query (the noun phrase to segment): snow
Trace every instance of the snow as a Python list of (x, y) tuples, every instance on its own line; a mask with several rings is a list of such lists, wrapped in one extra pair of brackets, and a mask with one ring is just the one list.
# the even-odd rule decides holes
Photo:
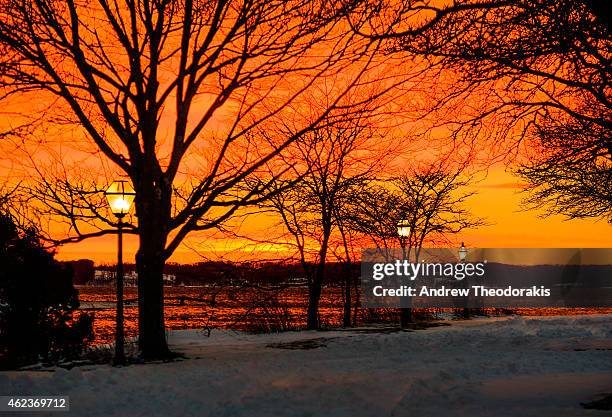
[[(71, 416), (215, 416), (326, 416), (374, 417), (393, 416), (547, 417), (598, 416), (610, 415), (610, 411), (585, 410), (578, 404), (592, 400), (602, 393), (612, 393), (612, 315), (562, 317), (477, 319), (415, 332), (377, 332), (373, 330), (302, 332), (262, 335), (215, 331), (209, 337), (197, 330), (174, 331), (168, 337), (173, 349), (187, 354), (188, 360), (115, 368), (99, 365), (47, 372), (0, 372), (0, 395), (70, 395)], [(298, 349), (301, 345), (312, 349)]]

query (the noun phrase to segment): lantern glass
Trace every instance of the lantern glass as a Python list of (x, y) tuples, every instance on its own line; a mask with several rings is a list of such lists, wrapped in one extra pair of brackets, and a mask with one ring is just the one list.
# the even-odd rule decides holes
[(408, 237), (410, 234), (411, 229), (408, 220), (400, 220), (398, 223), (397, 228), (397, 232), (400, 237)]
[(122, 180), (118, 181), (114, 181), (109, 187), (105, 193), (108, 202), (111, 209), (112, 213), (118, 217), (123, 217), (129, 212), (135, 198), (136, 194), (132, 186), (129, 181)]

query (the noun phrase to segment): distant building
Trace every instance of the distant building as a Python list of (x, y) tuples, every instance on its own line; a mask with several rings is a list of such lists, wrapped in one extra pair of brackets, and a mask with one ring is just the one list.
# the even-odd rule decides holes
[[(89, 285), (102, 286), (115, 285), (115, 279), (116, 273), (115, 271), (101, 270), (95, 270), (93, 280), (89, 282)], [(124, 274), (124, 286), (129, 287), (133, 287), (137, 286), (138, 279), (138, 275), (135, 271), (131, 271)], [(176, 276), (172, 274), (163, 274), (163, 279), (164, 285), (174, 285), (176, 282)]]
[(94, 279), (89, 283), (92, 285), (96, 285), (103, 286), (112, 284), (115, 280), (115, 272), (103, 270), (94, 270)]

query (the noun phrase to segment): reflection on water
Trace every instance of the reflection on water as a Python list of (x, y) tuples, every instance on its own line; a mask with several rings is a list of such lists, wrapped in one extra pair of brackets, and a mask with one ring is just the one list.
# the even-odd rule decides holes
[[(165, 301), (165, 322), (168, 329), (205, 328), (230, 328), (240, 330), (261, 331), (304, 327), (306, 322), (307, 293), (305, 288), (286, 288), (282, 290), (266, 291), (258, 288), (166, 287), (164, 291)], [(96, 343), (106, 343), (114, 340), (115, 313), (115, 287), (87, 286), (78, 286), (81, 309), (95, 313), (94, 327)], [(336, 326), (341, 323), (342, 297), (339, 288), (324, 288), (320, 304), (321, 323), (326, 326)], [(125, 329), (128, 337), (137, 335), (137, 289), (133, 287), (124, 288), (125, 312)]]
[[(227, 328), (252, 331), (266, 331), (305, 327), (306, 319), (307, 294), (306, 289), (293, 287), (272, 291), (259, 288), (207, 287), (165, 287), (165, 321), (167, 329), (188, 329)], [(95, 343), (108, 343), (114, 339), (115, 314), (115, 287), (89, 286), (78, 286), (81, 308), (94, 313)], [(324, 288), (320, 304), (320, 315), (322, 326), (327, 327), (339, 326), (342, 322), (342, 293), (340, 288)], [(137, 335), (137, 289), (133, 287), (125, 288), (125, 328), (128, 337)], [(524, 315), (567, 315), (612, 313), (612, 309), (516, 309), (514, 313)], [(359, 320), (367, 319), (364, 314), (365, 310), (361, 310)], [(432, 313), (442, 311), (430, 309)]]

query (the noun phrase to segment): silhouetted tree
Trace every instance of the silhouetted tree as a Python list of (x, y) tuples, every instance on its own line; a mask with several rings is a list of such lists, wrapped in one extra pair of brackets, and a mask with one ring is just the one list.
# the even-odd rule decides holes
[(537, 127), (538, 142), (532, 150), (528, 162), (524, 163), (516, 171), (520, 177), (526, 181), (525, 192), (529, 194), (522, 202), (529, 208), (536, 208), (546, 204), (548, 214), (558, 214), (571, 218), (600, 218), (612, 223), (612, 165), (611, 150), (606, 148), (611, 143), (610, 132), (595, 124), (570, 118), (564, 118), (560, 120), (551, 121), (546, 125)]
[(11, 216), (2, 211), (0, 215), (0, 367), (14, 367), (39, 361), (51, 361), (73, 357), (79, 353), (85, 345), (93, 336), (92, 319), (87, 314), (73, 315), (79, 305), (78, 294), (72, 284), (72, 271), (70, 267), (55, 260), (52, 254), (44, 249), (33, 231), (21, 232)]
[[(336, 205), (334, 212), (335, 224), (336, 222), (339, 237), (338, 241), (332, 250), (335, 256), (343, 265), (342, 293), (343, 305), (343, 327), (349, 327), (357, 323), (357, 311), (359, 303), (359, 289), (358, 282), (354, 274), (354, 265), (360, 258), (358, 245), (360, 241), (358, 232), (350, 228), (350, 220), (345, 217), (345, 208), (352, 203), (347, 200), (352, 198), (353, 193), (349, 191), (345, 193), (345, 201)], [(359, 186), (367, 181), (361, 181), (350, 188), (362, 188)], [(353, 298), (355, 301), (355, 307), (353, 311)]]
[[(471, 178), (464, 173), (465, 164), (453, 169), (445, 158), (439, 162), (415, 167), (398, 177), (381, 184), (373, 184), (355, 194), (353, 206), (348, 208), (346, 218), (350, 219), (353, 229), (360, 232), (383, 253), (394, 248), (401, 247), (405, 258), (418, 263), (421, 250), (425, 245), (438, 246), (451, 243), (450, 237), (465, 229), (478, 227), (485, 224), (483, 219), (473, 216), (465, 207), (465, 202), (474, 192), (464, 190)], [(401, 323), (404, 327), (413, 320), (411, 308), (402, 308)], [(403, 237), (398, 235), (398, 226), (399, 222), (410, 227), (410, 235)]]
[(80, 259), (75, 261), (69, 261), (68, 263), (74, 272), (73, 281), (75, 285), (83, 285), (88, 283), (94, 280), (95, 274), (95, 268), (94, 261), (87, 259)]
[[(453, 79), (453, 86), (441, 94), (440, 103), (458, 102), (464, 111), (447, 122), (456, 133), (481, 129), (483, 124), (490, 123), (501, 134), (497, 138), (509, 143), (504, 149), (512, 149), (524, 140), (530, 160), (517, 170), (528, 183), (527, 206), (545, 207), (549, 213), (563, 214), (569, 217), (597, 217), (611, 220), (610, 180), (612, 160), (612, 91), (610, 87), (612, 75), (612, 4), (604, 0), (499, 0), (493, 1), (463, 0), (446, 4), (442, 2), (376, 2), (378, 9), (373, 8), (367, 26), (359, 29), (371, 38), (386, 39), (391, 43), (391, 50), (425, 57), (445, 69), (439, 75), (444, 79)], [(427, 29), (413, 30), (411, 22), (428, 21)], [(463, 103), (468, 103), (474, 114), (469, 116)]]
[[(51, 105), (47, 120), (65, 124), (80, 125), (84, 131), (86, 148), (101, 157), (108, 176), (120, 174), (130, 178), (138, 195), (134, 204), (138, 225), (125, 225), (125, 232), (139, 235), (140, 244), (136, 257), (139, 292), (139, 347), (144, 358), (165, 357), (168, 353), (164, 328), (162, 271), (165, 262), (190, 232), (213, 229), (232, 216), (238, 208), (264, 200), (270, 187), (266, 183), (246, 194), (236, 193), (236, 186), (285, 151), (289, 145), (323, 119), (333, 117), (336, 109), (350, 104), (344, 101), (346, 92), (357, 85), (370, 65), (378, 42), (358, 38), (340, 23), (348, 8), (326, 1), (235, 0), (211, 2), (184, 0), (65, 1), (13, 0), (0, 2), (0, 84), (7, 97), (29, 97), (30, 92)], [(81, 161), (55, 169), (40, 169), (40, 182), (32, 191), (43, 205), (41, 216), (64, 216), (70, 237), (61, 241), (74, 241), (116, 232), (101, 195), (104, 177), (93, 174)], [(304, 121), (299, 110), (302, 95), (334, 73), (344, 75), (328, 92), (327, 105)], [(52, 166), (70, 153), (54, 150)]]
[[(319, 303), (332, 241), (336, 237), (341, 245), (349, 244), (341, 240), (349, 238), (340, 214), (350, 201), (352, 188), (368, 179), (381, 169), (392, 148), (391, 142), (377, 135), (369, 124), (368, 111), (364, 111), (360, 117), (348, 117), (342, 121), (337, 121), (300, 138), (295, 143), (297, 153), (285, 162), (295, 168), (295, 178), (288, 177), (275, 181), (278, 190), (263, 207), (271, 210), (279, 216), (281, 225), (289, 238), (284, 241), (294, 249), (307, 277), (309, 298), (307, 312), (307, 329), (319, 329)], [(350, 286), (345, 286), (345, 302), (349, 303), (345, 323), (350, 323)], [(349, 253), (345, 250), (344, 261), (350, 264)]]

